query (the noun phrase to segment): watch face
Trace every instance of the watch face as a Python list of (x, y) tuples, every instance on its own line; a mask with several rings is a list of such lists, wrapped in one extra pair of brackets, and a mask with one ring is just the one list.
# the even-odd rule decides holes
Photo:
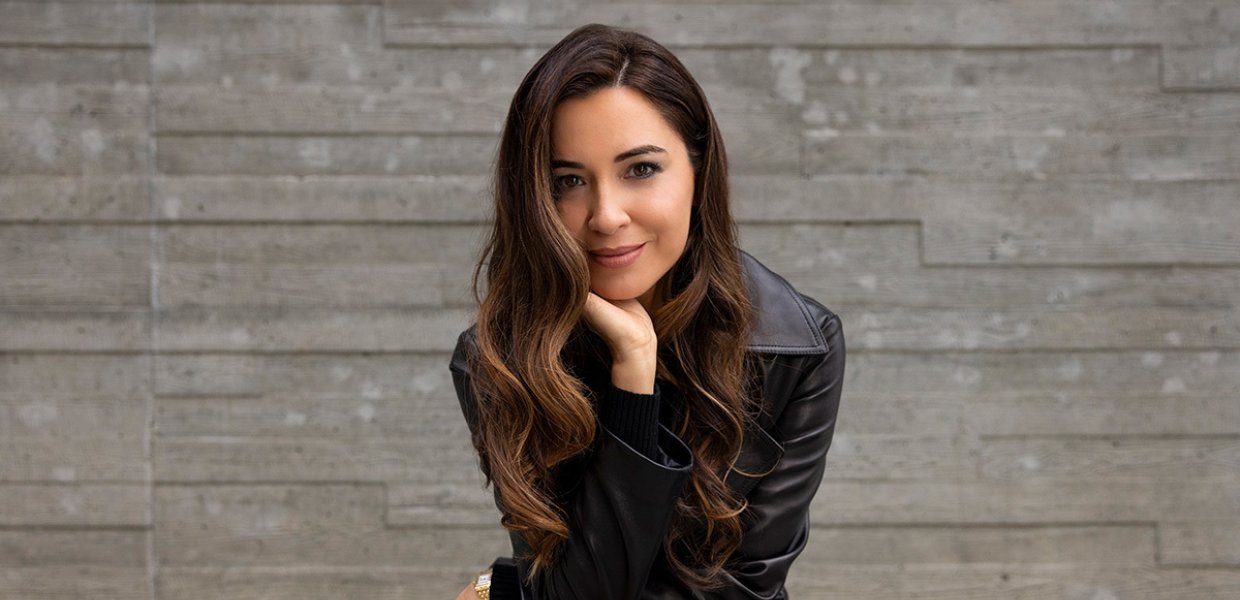
[(477, 587), (489, 586), (491, 582), (491, 574), (482, 574), (478, 576), (476, 586)]

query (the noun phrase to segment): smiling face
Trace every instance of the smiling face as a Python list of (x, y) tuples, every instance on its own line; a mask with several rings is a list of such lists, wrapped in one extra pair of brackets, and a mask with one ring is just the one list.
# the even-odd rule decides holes
[[(669, 271), (686, 249), (694, 191), (694, 173), (683, 139), (641, 93), (629, 87), (607, 87), (586, 96), (566, 99), (557, 106), (552, 118), (552, 177), (558, 214), (565, 226), (590, 252), (591, 290), (610, 301), (637, 298), (648, 311), (653, 310), (654, 285)], [(635, 253), (612, 257), (602, 256), (596, 251), (642, 245)]]

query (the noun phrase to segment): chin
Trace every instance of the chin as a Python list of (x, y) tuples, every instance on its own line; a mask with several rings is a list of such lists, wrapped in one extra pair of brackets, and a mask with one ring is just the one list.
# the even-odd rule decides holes
[(591, 283), (591, 290), (604, 299), (616, 301), (627, 300), (637, 298), (643, 294), (650, 286), (645, 287), (611, 283), (605, 284)]
[(592, 286), (591, 291), (603, 298), (608, 300), (617, 301), (632, 299), (641, 295), (637, 292), (630, 292), (626, 290), (613, 291), (612, 287), (598, 287)]

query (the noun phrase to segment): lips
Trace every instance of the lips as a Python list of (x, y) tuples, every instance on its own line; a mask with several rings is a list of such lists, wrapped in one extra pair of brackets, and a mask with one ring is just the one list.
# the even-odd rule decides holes
[(624, 255), (643, 245), (645, 243), (613, 248), (607, 248), (589, 251), (591, 254), (604, 257)]
[(607, 248), (589, 252), (592, 261), (597, 264), (603, 267), (613, 269), (618, 269), (630, 266), (639, 258), (646, 243), (636, 245), (614, 248)]

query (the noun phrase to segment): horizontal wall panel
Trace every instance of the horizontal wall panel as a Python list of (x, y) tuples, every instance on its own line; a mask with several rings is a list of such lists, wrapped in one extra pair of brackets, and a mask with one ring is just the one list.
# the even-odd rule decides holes
[(1240, 434), (1234, 436), (1176, 439), (1125, 438), (1069, 440), (1046, 438), (1012, 439), (985, 439), (980, 443), (983, 477), (1004, 480), (1024, 480), (1043, 477), (1099, 478), (1162, 482), (1187, 480), (1230, 479), (1240, 470)]
[(493, 202), (488, 191), (490, 175), (458, 176), (282, 176), (161, 176), (152, 181), (158, 220), (181, 222), (216, 221), (311, 222), (318, 221), (377, 222), (400, 221), (438, 222), (481, 221), (489, 218)]
[(854, 566), (816, 565), (798, 563), (793, 566), (787, 585), (789, 592), (809, 597), (836, 597), (842, 594), (862, 600), (880, 600), (890, 598), (925, 600), (944, 598), (1071, 598), (1078, 595), (1144, 600), (1185, 597), (1223, 600), (1240, 592), (1240, 575), (1234, 570), (1217, 570), (1158, 568), (1143, 566), (1103, 566), (998, 564), (971, 566)]
[(829, 129), (808, 130), (803, 139), (803, 172), (808, 175), (848, 175), (886, 177), (966, 178), (971, 181), (1043, 181), (1072, 182), (1084, 179), (1160, 181), (1235, 179), (1240, 170), (1240, 143), (1233, 134), (1171, 135), (1078, 135), (1065, 132), (1046, 135), (969, 135), (841, 132)]
[(1172, 516), (1158, 525), (1160, 562), (1164, 564), (1190, 566), (1214, 566), (1235, 568), (1240, 565), (1240, 519), (1234, 517), (1215, 520), (1183, 520)]
[(476, 175), (488, 173), (496, 146), (495, 136), (353, 136), (333, 137), (289, 135), (261, 136), (195, 135), (191, 136), (161, 135), (158, 139), (157, 169), (162, 174), (232, 175)]
[(128, 483), (84, 483), (78, 484), (44, 483), (0, 483), (0, 527), (149, 527), (149, 486), (141, 482)]
[(199, 567), (209, 565), (233, 565), (239, 559), (251, 567), (294, 566), (444, 567), (459, 566), (452, 557), (491, 554), (491, 558), (511, 549), (506, 532), (498, 526), (471, 528), (415, 528), (385, 526), (382, 485), (254, 485), (160, 485), (157, 489), (156, 544), (166, 567)]
[(0, 569), (93, 567), (122, 568), (145, 570), (147, 532), (143, 529), (114, 530), (70, 529), (61, 530), (45, 529), (15, 529), (0, 531)]
[(830, 111), (802, 113), (807, 130), (822, 128), (844, 132), (907, 132), (936, 135), (984, 135), (988, 134), (1055, 135), (1078, 133), (1121, 135), (1209, 135), (1223, 128), (1233, 129), (1240, 125), (1240, 95), (1203, 92), (1166, 93), (1153, 86), (1143, 89), (1087, 88), (1064, 85), (1035, 85), (964, 88), (953, 86), (929, 86), (873, 89), (824, 83), (807, 85), (806, 101), (829, 107)]
[(463, 559), (448, 567), (428, 567), (415, 565), (364, 567), (299, 566), (277, 567), (165, 567), (160, 570), (159, 581), (162, 598), (170, 600), (205, 600), (223, 597), (239, 600), (327, 600), (343, 595), (360, 598), (396, 598), (416, 600), (433, 600), (456, 597), (474, 577), (494, 560), (496, 553), (485, 557), (485, 550), (476, 549), (471, 559)]
[(149, 46), (149, 13), (153, 3), (146, 1), (103, 1), (93, 2), (16, 0), (0, 4), (0, 45), (61, 46), (136, 47)]
[(148, 178), (142, 174), (133, 176), (100, 173), (93, 175), (72, 175), (58, 176), (36, 175), (17, 175), (0, 177), (0, 223), (13, 222), (30, 223), (64, 221), (101, 221), (146, 222), (150, 210), (149, 205)]
[(1052, 526), (996, 526), (943, 527), (905, 526), (816, 527), (812, 531), (806, 547), (794, 565), (794, 571), (800, 565), (956, 565), (967, 566), (1001, 563), (1017, 564), (1138, 565), (1153, 563), (1156, 550), (1154, 528), (1148, 525), (1084, 526)]
[(788, 44), (1023, 45), (1106, 45), (1191, 40), (1227, 40), (1227, 24), (1236, 22), (1232, 5), (1187, 1), (1134, 0), (1124, 3), (1123, 9), (1059, 0), (1031, 4), (1012, 1), (980, 3), (962, 0), (921, 3), (875, 3), (853, 0), (822, 2), (687, 2), (667, 4), (589, 2), (565, 5), (548, 3), (501, 11), (499, 2), (477, 3), (462, 11), (449, 4), (399, 0), (388, 3), (385, 15), (385, 39), (392, 44), (468, 46), (479, 45), (498, 46), (554, 43), (566, 33), (564, 23), (620, 23), (638, 29), (668, 45), (736, 45), (769, 44), (774, 40)]
[(149, 255), (150, 231), (143, 226), (121, 227), (98, 225), (0, 225), (0, 237), (5, 241), (0, 247), (0, 277), (5, 283), (0, 289), (0, 305), (15, 309), (26, 307), (50, 308), (139, 307), (148, 305), (150, 292)]
[(1175, 514), (1192, 514), (1203, 520), (1231, 519), (1240, 509), (1240, 480), (1194, 479), (1165, 480), (1153, 482), (1098, 477), (1086, 480), (1060, 477), (1023, 481), (824, 481), (813, 500), (810, 512), (812, 523), (825, 525), (892, 524), (1037, 524), (1092, 523), (1130, 524), (1134, 522), (1150, 522)]

